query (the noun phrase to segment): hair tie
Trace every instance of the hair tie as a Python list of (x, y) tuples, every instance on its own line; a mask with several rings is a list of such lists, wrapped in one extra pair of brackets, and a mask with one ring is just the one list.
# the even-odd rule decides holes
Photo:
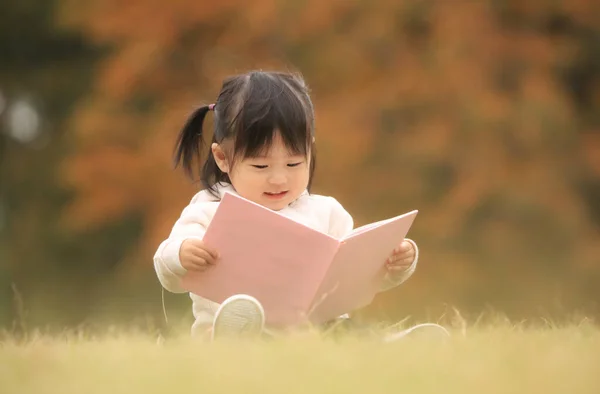
[(208, 108), (210, 111), (214, 111), (215, 104), (210, 104), (209, 106), (208, 104)]

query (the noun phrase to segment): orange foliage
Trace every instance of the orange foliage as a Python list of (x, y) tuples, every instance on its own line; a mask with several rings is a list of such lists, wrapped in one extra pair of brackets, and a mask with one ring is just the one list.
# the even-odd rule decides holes
[[(98, 71), (94, 90), (73, 115), (72, 132), (75, 153), (65, 161), (65, 179), (79, 194), (68, 215), (70, 222), (88, 226), (100, 225), (135, 209), (146, 218), (139, 261), (149, 270), (149, 258), (195, 190), (178, 174), (171, 172), (170, 159), (176, 135), (194, 105), (213, 101), (225, 76), (252, 68), (299, 68), (314, 90), (320, 158), (315, 191), (335, 195), (352, 211), (358, 224), (414, 209), (422, 210), (414, 229), (425, 249), (423, 283), (436, 276), (428, 265), (437, 260), (460, 266), (460, 278), (479, 278), (481, 258), (475, 250), (485, 249), (496, 259), (504, 259), (517, 272), (538, 245), (525, 243), (538, 232), (551, 241), (579, 228), (577, 235), (564, 240), (573, 252), (570, 258), (582, 262), (595, 258), (586, 245), (598, 236), (569, 177), (582, 169), (577, 158), (583, 150), (589, 167), (600, 178), (600, 141), (595, 133), (580, 147), (575, 143), (578, 120), (567, 92), (554, 75), (556, 67), (569, 63), (573, 52), (567, 44), (535, 29), (511, 30), (503, 27), (493, 2), (437, 1), (424, 2), (286, 1), (260, 0), (251, 3), (233, 0), (210, 2), (108, 1), (92, 0), (85, 2), (66, 2), (60, 20), (101, 44), (115, 47)], [(505, 1), (504, 10), (538, 24), (552, 11), (545, 1)], [(565, 11), (589, 22), (594, 1), (562, 1)], [(543, 222), (524, 225), (526, 216)], [(462, 251), (435, 245), (461, 245)], [(458, 271), (440, 263), (435, 269)], [(547, 245), (559, 254), (560, 244)]]

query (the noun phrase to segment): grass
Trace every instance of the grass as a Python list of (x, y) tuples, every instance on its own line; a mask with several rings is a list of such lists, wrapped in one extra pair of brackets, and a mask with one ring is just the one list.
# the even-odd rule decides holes
[(79, 332), (57, 336), (37, 335), (20, 341), (5, 335), (0, 341), (0, 394), (90, 393), (114, 394), (153, 393), (181, 394), (186, 393), (272, 393), (283, 394), (306, 393), (434, 393), (438, 394), (467, 393), (600, 393), (600, 329), (590, 322), (560, 326), (530, 327), (505, 323), (454, 329), (450, 340), (415, 336), (391, 343), (383, 343), (374, 337), (362, 337), (349, 333), (331, 337), (309, 332), (266, 341), (241, 341), (227, 340), (211, 343), (195, 341), (183, 333), (162, 341), (146, 333), (115, 333), (92, 337)]

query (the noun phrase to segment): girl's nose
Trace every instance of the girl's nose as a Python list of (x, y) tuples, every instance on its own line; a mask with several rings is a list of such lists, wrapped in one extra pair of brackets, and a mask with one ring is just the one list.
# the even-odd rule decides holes
[(271, 175), (268, 180), (270, 184), (277, 185), (281, 185), (286, 183), (287, 178), (284, 173), (279, 172), (278, 172), (271, 174)]

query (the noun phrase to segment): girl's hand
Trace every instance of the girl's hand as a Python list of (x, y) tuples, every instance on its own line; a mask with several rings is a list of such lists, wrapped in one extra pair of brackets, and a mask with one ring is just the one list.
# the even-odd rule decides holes
[(404, 240), (392, 253), (386, 262), (386, 267), (390, 271), (398, 272), (407, 270), (411, 266), (414, 261), (416, 253), (414, 248), (411, 242)]
[(179, 256), (182, 267), (188, 271), (193, 271), (200, 272), (205, 271), (208, 267), (217, 263), (218, 257), (217, 251), (209, 247), (201, 240), (193, 238), (188, 238), (182, 242), (179, 253)]

